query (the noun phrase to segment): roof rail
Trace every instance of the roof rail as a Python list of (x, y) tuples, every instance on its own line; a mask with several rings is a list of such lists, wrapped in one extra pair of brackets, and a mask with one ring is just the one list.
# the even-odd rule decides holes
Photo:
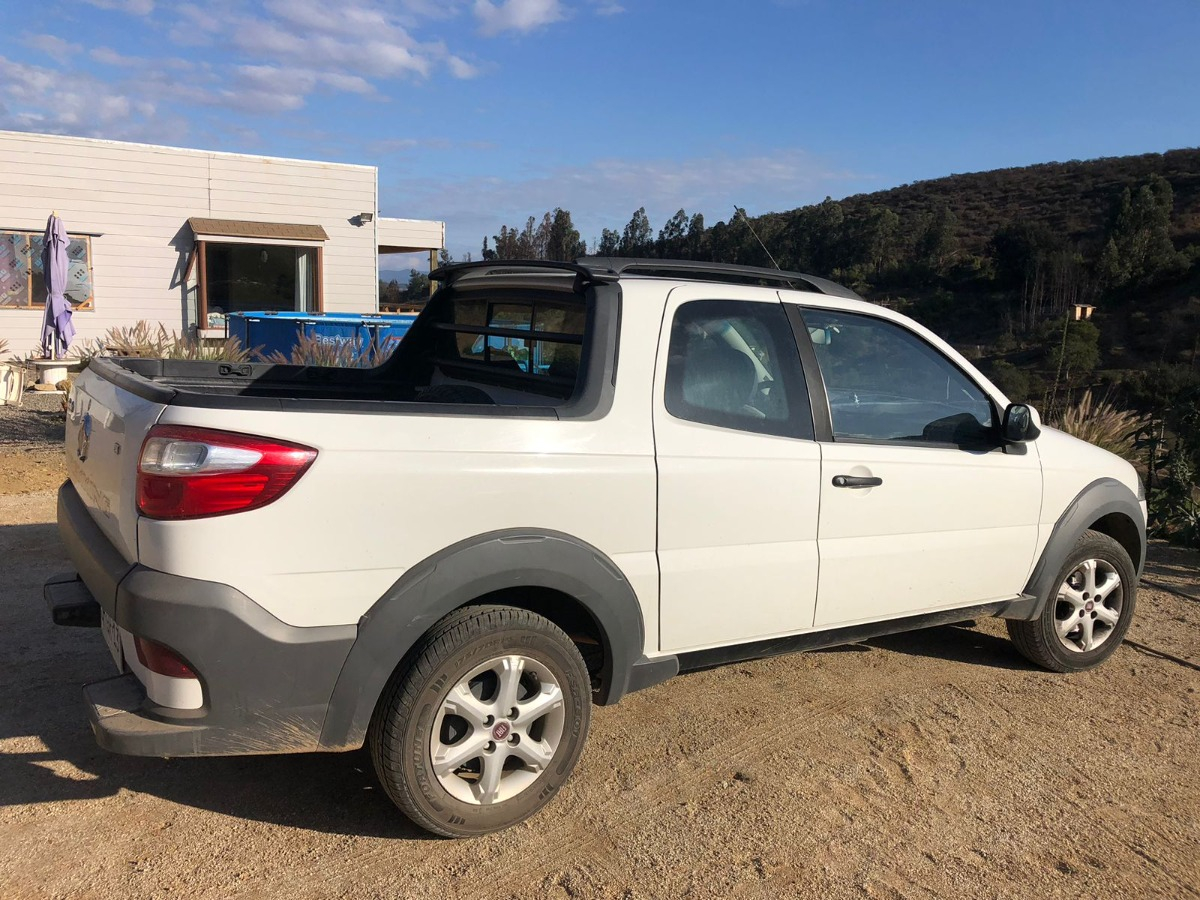
[(677, 260), (637, 258), (583, 257), (576, 260), (579, 265), (595, 273), (603, 272), (619, 277), (626, 274), (636, 274), (718, 279), (722, 276), (744, 280), (755, 280), (778, 284), (785, 284), (794, 289), (808, 290), (828, 295), (854, 299), (862, 299), (856, 292), (837, 283), (811, 275), (769, 268), (690, 260)]
[(449, 285), (468, 274), (495, 275), (559, 272), (576, 275), (575, 289), (579, 290), (589, 284), (609, 284), (617, 282), (624, 275), (638, 275), (733, 281), (756, 281), (785, 285), (791, 288), (851, 299), (862, 299), (856, 292), (837, 283), (811, 275), (768, 268), (689, 260), (675, 260), (640, 258), (582, 257), (573, 262), (538, 260), (493, 260), (453, 264), (434, 269), (429, 278)]
[(594, 270), (578, 263), (562, 261), (532, 260), (491, 260), (453, 264), (434, 269), (429, 276), (431, 280), (444, 282), (448, 285), (453, 283), (463, 276), (475, 272), (490, 274), (513, 274), (529, 272), (557, 272), (576, 274), (577, 284), (604, 283), (613, 283), (619, 280), (619, 274)]

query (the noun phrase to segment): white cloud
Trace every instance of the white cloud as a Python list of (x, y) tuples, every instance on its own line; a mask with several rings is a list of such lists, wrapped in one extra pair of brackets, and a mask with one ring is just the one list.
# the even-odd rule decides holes
[[(325, 0), (211, 0), (157, 4), (152, 0), (84, 0), (95, 8), (149, 18), (128, 25), (141, 31), (130, 36), (148, 50), (135, 55), (89, 42), (72, 43), (65, 24), (55, 33), (24, 35), (24, 45), (47, 55), (67, 71), (57, 73), (22, 63), (22, 74), (3, 81), (9, 89), (2, 120), (18, 127), (149, 139), (161, 129), (157, 114), (196, 120), (196, 107), (266, 115), (303, 109), (315, 92), (346, 94), (383, 101), (404, 90), (405, 84), (437, 78), (472, 79), (493, 68), (458, 40), (479, 42), (459, 28), (452, 46), (427, 34), (432, 23), (474, 16), (485, 35), (529, 32), (569, 16), (562, 0), (350, 0), (333, 7)], [(30, 92), (28, 84), (54, 78), (54, 91)], [(42, 111), (50, 94), (65, 98), (57, 113)], [(87, 98), (97, 106), (94, 114), (69, 104)], [(223, 125), (215, 113), (199, 126), (211, 130)], [(178, 47), (218, 48), (222, 52), (182, 51)], [(603, 8), (616, 5), (615, 0), (586, 0)]]
[(65, 64), (83, 49), (81, 45), (69, 42), (59, 37), (48, 34), (24, 34), (21, 39), (24, 45), (38, 50), (54, 59), (61, 64)]
[(148, 140), (156, 134), (161, 139), (175, 124), (156, 120), (156, 105), (150, 100), (85, 74), (71, 73), (18, 63), (0, 55), (0, 82), (7, 85), (8, 107), (0, 112), (0, 128)]
[(603, 16), (614, 16), (625, 12), (625, 8), (617, 2), (609, 2), (609, 0), (591, 0), (594, 12), (598, 15)]
[(156, 0), (84, 0), (84, 2), (101, 9), (118, 11), (141, 16), (149, 15), (154, 9)]
[(334, 11), (324, 0), (268, 0), (263, 4), (265, 9), (279, 19), (310, 33), (323, 34), (339, 34), (356, 38), (364, 35), (402, 33), (389, 18), (386, 12), (379, 8), (351, 3), (339, 5)]
[(839, 170), (803, 151), (785, 149), (752, 155), (648, 160), (602, 159), (577, 166), (561, 167), (521, 179), (475, 178), (458, 181), (390, 180), (383, 170), (383, 213), (389, 215), (446, 220), (449, 248), (456, 257), (467, 251), (478, 255), (481, 239), (496, 233), (502, 225), (523, 225), (527, 217), (560, 207), (571, 211), (574, 222), (590, 245), (604, 227), (621, 230), (635, 210), (645, 205), (655, 233), (677, 209), (703, 213), (709, 225), (731, 218), (734, 203), (753, 213), (787, 210), (843, 192), (838, 188), (859, 178), (855, 173)]
[(455, 55), (448, 55), (446, 61), (454, 77), (461, 79), (470, 79), (476, 77), (479, 73), (479, 69), (475, 66)]
[(202, 46), (210, 44), (234, 10), (229, 4), (215, 6), (210, 4), (203, 8), (192, 3), (183, 3), (174, 7), (172, 11), (176, 18), (168, 33), (171, 42), (184, 46)]
[(528, 32), (565, 18), (565, 13), (559, 0), (505, 0), (498, 4), (485, 0), (475, 0), (474, 13), (480, 24), (481, 33), (491, 36), (507, 31)]
[(145, 63), (142, 58), (123, 55), (110, 48), (101, 46), (91, 50), (89, 56), (95, 61), (105, 65), (120, 67), (128, 67)]
[(342, 92), (369, 95), (376, 93), (375, 87), (365, 79), (359, 76), (335, 72), (326, 72), (319, 75), (318, 79), (321, 84), (333, 90)]

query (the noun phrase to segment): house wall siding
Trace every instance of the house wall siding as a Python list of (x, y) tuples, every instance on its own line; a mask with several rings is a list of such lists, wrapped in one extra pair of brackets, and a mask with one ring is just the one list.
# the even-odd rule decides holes
[[(143, 318), (178, 331), (187, 325), (189, 302), (182, 279), (193, 239), (186, 222), (191, 216), (322, 225), (330, 237), (324, 244), (324, 299), (326, 311), (375, 312), (378, 303), (376, 225), (355, 225), (350, 220), (360, 212), (376, 210), (377, 171), (374, 167), (257, 157), (56, 136), (0, 131), (0, 228), (43, 232), (50, 210), (57, 210), (71, 233), (99, 233), (91, 239), (95, 309), (76, 313), (73, 319), (81, 340), (99, 337), (110, 327), (127, 326)], [(37, 346), (42, 310), (0, 310), (0, 337), (8, 341), (10, 351), (25, 353)]]

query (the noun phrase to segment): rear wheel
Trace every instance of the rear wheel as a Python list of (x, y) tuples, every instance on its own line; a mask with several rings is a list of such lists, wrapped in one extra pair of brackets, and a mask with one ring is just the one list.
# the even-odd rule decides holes
[(1115, 652), (1130, 625), (1136, 601), (1136, 572), (1127, 552), (1116, 540), (1099, 532), (1085, 531), (1064, 563), (1055, 582), (1056, 586), (1038, 619), (1030, 621), (1009, 620), (1007, 624), (1010, 636), (1021, 653), (1037, 665), (1058, 672), (1080, 671), (1099, 664)]
[(590, 682), (582, 657), (567, 635), (543, 617), (513, 607), (481, 606), (464, 608), (441, 620), (414, 650), (409, 663), (393, 677), (376, 710), (368, 739), (375, 770), (390, 799), (418, 825), (441, 836), (473, 836), (505, 828), (528, 818), (546, 805), (569, 776), (582, 750), (590, 720)]

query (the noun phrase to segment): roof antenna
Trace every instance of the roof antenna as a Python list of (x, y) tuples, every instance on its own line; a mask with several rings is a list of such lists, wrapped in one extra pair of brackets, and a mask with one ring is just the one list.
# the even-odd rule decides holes
[[(735, 214), (740, 215), (749, 230), (766, 254), (770, 261), (777, 271), (784, 272), (781, 268), (753, 227), (744, 209), (739, 207), (735, 203)], [(787, 284), (791, 287), (796, 290), (796, 286), (792, 279), (786, 279)]]
[(742, 219), (756, 240), (762, 248), (770, 260), (776, 270), (783, 271), (777, 262), (754, 229), (749, 220), (744, 209), (735, 205), (735, 215), (740, 215)]

